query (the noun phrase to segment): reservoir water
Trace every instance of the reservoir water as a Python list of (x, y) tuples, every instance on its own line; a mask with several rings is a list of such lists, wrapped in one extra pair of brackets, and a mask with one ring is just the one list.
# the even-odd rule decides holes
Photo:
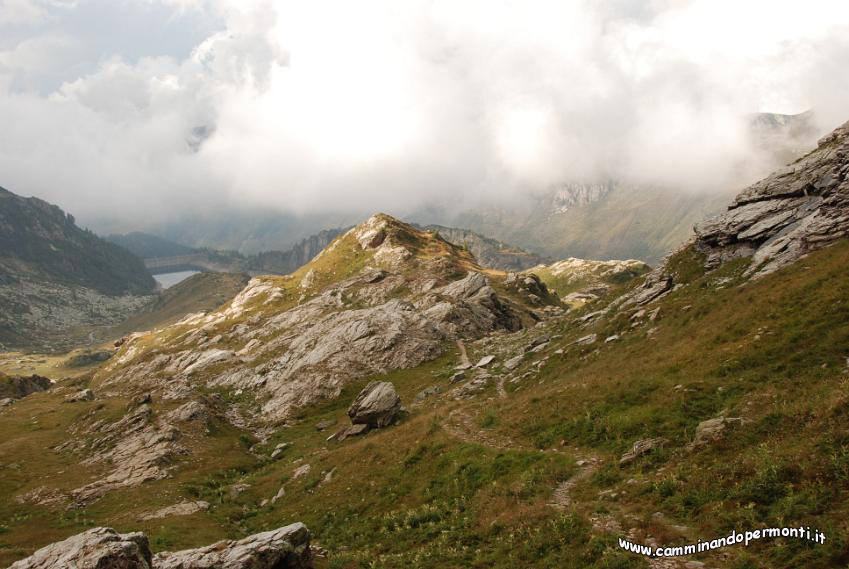
[(153, 275), (156, 281), (165, 289), (175, 285), (189, 277), (200, 272), (198, 271), (178, 271), (180, 272), (166, 273)]

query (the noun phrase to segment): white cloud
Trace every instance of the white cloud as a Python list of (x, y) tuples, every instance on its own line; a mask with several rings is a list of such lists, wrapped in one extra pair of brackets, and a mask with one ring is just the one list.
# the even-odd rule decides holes
[[(581, 1), (447, 0), (396, 2), (390, 0), (334, 1), (138, 0), (172, 9), (171, 26), (187, 13), (203, 14), (224, 24), (197, 44), (189, 56), (161, 54), (132, 58), (113, 52), (48, 94), (14, 87), (49, 73), (63, 41), (85, 43), (85, 37), (35, 30), (0, 56), (0, 121), (16, 136), (0, 138), (0, 184), (24, 193), (35, 193), (85, 215), (132, 210), (133, 217), (193, 206), (222, 207), (237, 201), (300, 211), (397, 209), (434, 200), (504, 196), (560, 182), (611, 176), (690, 189), (708, 189), (736, 182), (741, 159), (751, 155), (745, 127), (747, 114), (758, 111), (796, 112), (814, 107), (825, 128), (848, 119), (849, 4), (841, 1), (778, 2), (709, 0)], [(17, 25), (38, 23), (22, 6), (46, 6), (17, 0)], [(203, 126), (213, 135), (199, 142), (192, 129)]]

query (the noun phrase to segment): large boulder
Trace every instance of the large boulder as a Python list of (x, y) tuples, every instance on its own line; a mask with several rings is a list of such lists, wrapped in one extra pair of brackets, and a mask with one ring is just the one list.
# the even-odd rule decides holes
[(303, 523), (295, 523), (278, 529), (254, 535), (238, 541), (222, 541), (206, 547), (178, 552), (166, 552), (157, 554), (153, 561), (153, 568), (158, 569), (309, 569), (313, 568), (310, 547), (310, 532)]
[(310, 545), (310, 532), (303, 523), (295, 523), (275, 530), (253, 535), (238, 541), (222, 541), (206, 547), (176, 552), (164, 552), (152, 557), (148, 539), (143, 533), (120, 534), (109, 528), (96, 528), (42, 548), (29, 557), (13, 564), (9, 569), (313, 569)]
[(62, 568), (85, 569), (152, 569), (152, 562), (148, 539), (143, 533), (119, 534), (112, 529), (100, 527), (82, 533), (40, 549), (31, 556), (11, 565), (10, 569), (58, 569)]
[(353, 424), (363, 424), (373, 428), (382, 428), (391, 424), (399, 414), (401, 407), (401, 401), (392, 383), (372, 381), (360, 393), (349, 408), (348, 414)]

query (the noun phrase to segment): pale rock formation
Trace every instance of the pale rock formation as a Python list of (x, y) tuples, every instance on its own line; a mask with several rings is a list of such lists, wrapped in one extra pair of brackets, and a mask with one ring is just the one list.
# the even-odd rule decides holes
[(659, 438), (654, 438), (639, 440), (634, 443), (632, 450), (622, 455), (619, 464), (621, 466), (625, 466), (633, 462), (638, 458), (655, 450), (656, 449), (661, 448), (669, 441), (666, 439), (661, 437)]
[(393, 385), (388, 382), (370, 382), (360, 393), (349, 408), (348, 414), (353, 424), (365, 424), (372, 428), (381, 428), (391, 425), (398, 415), (401, 408), (401, 401)]
[(95, 528), (38, 550), (32, 556), (11, 565), (9, 569), (152, 569), (152, 558), (147, 537), (142, 533), (120, 534), (109, 528)]
[(183, 516), (190, 515), (208, 510), (211, 505), (205, 501), (196, 501), (194, 502), (186, 502), (162, 508), (156, 511), (142, 515), (140, 519), (145, 521), (175, 516)]
[(719, 417), (700, 422), (697, 427), (694, 440), (689, 449), (695, 449), (719, 440), (724, 437), (729, 428), (742, 424), (743, 419), (739, 417)]
[(849, 234), (849, 122), (819, 141), (817, 149), (741, 192), (725, 213), (697, 225), (695, 229), (697, 237), (696, 246), (708, 255), (707, 266), (711, 268), (727, 260), (739, 257), (752, 257), (752, 262), (747, 274), (760, 277), (794, 261), (808, 252), (822, 247)]
[(310, 547), (310, 532), (303, 523), (295, 523), (290, 525), (235, 541), (222, 541), (206, 547), (175, 552), (164, 552), (151, 556), (148, 538), (142, 533), (119, 534), (110, 528), (95, 528), (40, 549), (29, 557), (13, 564), (9, 569), (312, 569), (312, 555)]

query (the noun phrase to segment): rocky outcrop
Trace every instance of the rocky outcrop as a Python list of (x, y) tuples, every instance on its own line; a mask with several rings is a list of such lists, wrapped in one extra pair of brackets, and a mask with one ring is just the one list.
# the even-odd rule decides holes
[(186, 502), (166, 507), (140, 516), (140, 520), (152, 520), (175, 516), (185, 516), (208, 510), (211, 505), (205, 501), (196, 501), (194, 502)]
[(93, 401), (95, 397), (94, 392), (90, 389), (84, 389), (77, 392), (70, 394), (64, 398), (65, 403), (77, 403), (82, 402)]
[(619, 463), (620, 466), (625, 466), (632, 463), (642, 456), (662, 447), (669, 441), (664, 438), (650, 438), (636, 441), (631, 450), (623, 454)]
[(85, 505), (118, 488), (136, 486), (148, 481), (166, 478), (175, 458), (187, 452), (178, 442), (182, 431), (167, 422), (155, 420), (150, 406), (144, 403), (114, 423), (95, 422), (78, 434), (99, 435), (83, 448), (74, 444), (74, 438), (58, 449), (84, 451), (90, 455), (82, 461), (87, 465), (107, 465), (112, 469), (105, 477), (72, 491), (71, 495), (76, 505)]
[(705, 270), (711, 270), (728, 261), (741, 258), (750, 258), (751, 262), (744, 275), (749, 278), (759, 278), (785, 266), (814, 251), (849, 235), (849, 122), (820, 140), (814, 151), (742, 191), (724, 213), (696, 225), (694, 240), (667, 256), (659, 267), (648, 274), (641, 286), (617, 299), (606, 310), (584, 316), (585, 323), (610, 310), (647, 305), (661, 298), (682, 284), (668, 261), (691, 247), (705, 254)]
[(540, 306), (557, 301), (551, 295), (546, 285), (538, 275), (534, 273), (529, 272), (527, 273), (509, 273), (505, 279), (504, 283), (508, 290), (514, 292), (523, 297), (525, 301), (534, 306)]
[[(209, 315), (192, 315), (156, 334), (167, 341), (142, 342), (143, 335), (130, 337), (104, 371), (108, 388), (126, 386), (159, 392), (164, 398), (189, 399), (200, 384), (254, 395), (263, 419), (287, 420), (294, 409), (339, 395), (349, 381), (396, 370), (415, 367), (444, 353), (452, 340), (477, 338), (497, 330), (516, 331), (523, 327), (519, 311), (527, 306), (501, 296), (467, 253), (429, 232), (418, 231), (387, 216), (377, 215), (333, 243), (294, 279), (283, 277), (256, 278), (223, 309)], [(357, 255), (364, 267), (346, 279), (334, 278), (336, 255)], [(299, 295), (298, 304), (282, 310), (273, 307), (288, 295)], [(301, 286), (311, 271), (314, 276), (308, 286)], [(545, 287), (535, 278), (527, 277), (535, 285)]]
[(32, 556), (11, 565), (9, 569), (59, 569), (63, 568), (86, 569), (152, 569), (152, 557), (147, 536), (141, 533), (120, 534), (109, 528), (102, 528), (93, 529), (45, 547), (35, 552)]
[(157, 554), (153, 560), (153, 569), (309, 569), (313, 567), (310, 546), (310, 532), (303, 523), (296, 523), (275, 530), (254, 535), (238, 541), (224, 541), (202, 548), (172, 553), (168, 552)]
[(110, 528), (96, 528), (42, 548), (29, 557), (13, 564), (9, 569), (233, 569), (309, 569), (313, 567), (310, 546), (310, 532), (303, 523), (296, 523), (275, 530), (254, 535), (239, 541), (222, 541), (207, 547), (176, 552), (164, 552), (152, 557), (148, 538), (142, 533), (119, 534)]
[(705, 446), (711, 443), (722, 439), (730, 428), (741, 425), (744, 420), (739, 417), (719, 417), (700, 422), (697, 427), (693, 443), (689, 447), (691, 450)]
[(45, 377), (34, 375), (28, 377), (20, 376), (14, 376), (10, 377), (0, 374), (0, 399), (19, 399), (34, 393), (44, 391), (48, 389), (52, 386), (51, 380)]
[(748, 274), (758, 277), (769, 273), (794, 261), (808, 252), (820, 248), (849, 234), (849, 122), (820, 140), (816, 149), (802, 158), (749, 187), (739, 194), (725, 213), (696, 225), (696, 247), (707, 254), (707, 267), (712, 268), (727, 260), (742, 257), (751, 257), (752, 261)]
[(539, 265), (531, 269), (526, 273), (536, 275), (550, 288), (559, 294), (563, 302), (575, 308), (597, 299), (609, 291), (614, 285), (623, 284), (650, 271), (650, 267), (641, 261), (635, 260), (621, 260), (599, 261), (574, 258), (570, 258), (547, 265)]
[(353, 424), (365, 424), (372, 428), (382, 428), (390, 425), (397, 417), (401, 408), (401, 401), (392, 383), (375, 381), (370, 383), (361, 391), (348, 410), (348, 414)]

